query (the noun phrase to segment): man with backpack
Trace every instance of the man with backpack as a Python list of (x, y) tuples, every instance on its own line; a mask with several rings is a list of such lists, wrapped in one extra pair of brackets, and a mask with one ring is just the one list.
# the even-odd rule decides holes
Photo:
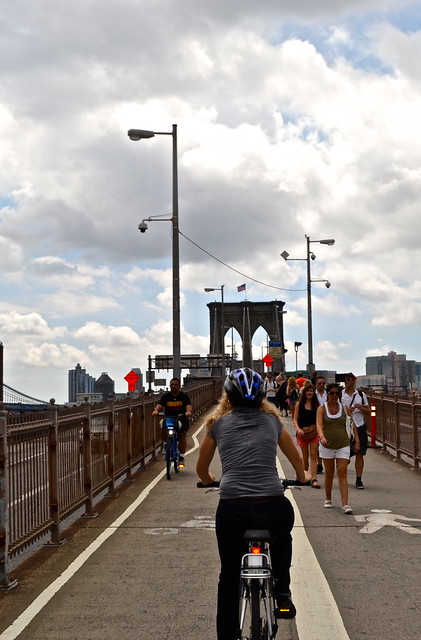
[(270, 402), (278, 406), (276, 394), (277, 388), (277, 384), (274, 378), (273, 373), (269, 371), (266, 376), (264, 384), (264, 390), (266, 395), (266, 399)]
[[(342, 392), (341, 399), (343, 405), (351, 411), (352, 418), (358, 429), (358, 433), (360, 444), (360, 449), (355, 455), (355, 459), (356, 481), (355, 486), (359, 489), (364, 489), (364, 485), (362, 481), (362, 476), (364, 465), (364, 457), (366, 454), (368, 443), (367, 426), (365, 422), (366, 416), (370, 416), (370, 407), (365, 393), (355, 388), (356, 377), (352, 372), (345, 374), (344, 383), (345, 387)], [(351, 449), (351, 456), (354, 454)]]

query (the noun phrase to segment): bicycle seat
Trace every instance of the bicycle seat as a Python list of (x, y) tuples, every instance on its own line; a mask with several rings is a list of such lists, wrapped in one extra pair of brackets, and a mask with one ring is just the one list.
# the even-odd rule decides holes
[(249, 529), (244, 532), (243, 537), (246, 541), (251, 541), (270, 542), (272, 536), (268, 530), (258, 529), (260, 530), (254, 529)]

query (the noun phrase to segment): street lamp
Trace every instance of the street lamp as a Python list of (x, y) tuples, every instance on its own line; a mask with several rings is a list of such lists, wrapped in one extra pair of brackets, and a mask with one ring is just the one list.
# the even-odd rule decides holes
[(296, 356), (296, 376), (298, 373), (298, 350), (299, 348), (302, 344), (302, 342), (300, 342), (296, 341), (295, 343), (294, 341), (294, 348)]
[(224, 346), (225, 338), (224, 313), (224, 286), (226, 285), (222, 285), (218, 288), (213, 288), (207, 287), (203, 290), (208, 293), (215, 291), (221, 291), (221, 339), (220, 337), (221, 345), (221, 354), (222, 358), (221, 365), (221, 370), (222, 380), (225, 380), (226, 373), (225, 358), (225, 344)]
[(140, 232), (144, 233), (148, 227), (145, 221), (172, 221), (172, 277), (173, 299), (172, 303), (173, 309), (173, 377), (181, 379), (181, 343), (180, 320), (180, 291), (179, 228), (178, 191), (177, 139), (177, 125), (173, 123), (171, 132), (157, 132), (140, 129), (129, 129), (128, 134), (129, 138), (134, 141), (138, 141), (151, 138), (157, 135), (168, 135), (172, 136), (172, 203), (173, 209), (171, 217), (152, 216), (143, 220), (138, 227)]
[(324, 282), (326, 287), (330, 289), (331, 283), (325, 279), (316, 279), (312, 280), (311, 277), (310, 260), (315, 260), (316, 258), (315, 254), (310, 249), (310, 243), (317, 243), (330, 246), (334, 245), (335, 241), (333, 238), (318, 240), (310, 240), (309, 236), (305, 235), (307, 243), (307, 254), (306, 258), (299, 259), (289, 258), (289, 254), (287, 251), (283, 251), (280, 255), (286, 260), (305, 260), (307, 263), (307, 310), (308, 332), (308, 358), (307, 371), (310, 376), (314, 374), (315, 368), (313, 361), (313, 348), (312, 325), (312, 311), (311, 288), (311, 282)]

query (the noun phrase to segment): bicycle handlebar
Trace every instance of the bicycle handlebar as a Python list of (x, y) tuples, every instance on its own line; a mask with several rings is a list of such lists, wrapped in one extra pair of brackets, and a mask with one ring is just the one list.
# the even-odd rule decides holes
[(289, 487), (310, 486), (311, 484), (311, 480), (305, 481), (307, 482), (301, 482), (297, 480), (281, 479), (283, 486), (284, 490), (285, 489)]
[(200, 481), (197, 482), (197, 488), (211, 488), (215, 487), (219, 488), (220, 484), (220, 480), (216, 480), (211, 483), (206, 485), (204, 484)]

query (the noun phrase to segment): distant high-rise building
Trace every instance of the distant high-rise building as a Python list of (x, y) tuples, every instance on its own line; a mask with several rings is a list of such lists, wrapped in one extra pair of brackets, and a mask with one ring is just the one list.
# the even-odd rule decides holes
[(392, 351), (384, 356), (370, 356), (366, 358), (366, 375), (385, 375), (385, 385), (387, 389), (402, 388), (407, 390), (416, 385), (416, 365), (415, 361), (407, 360), (405, 354), (399, 354)]
[(94, 392), (95, 378), (86, 373), (86, 369), (82, 369), (81, 365), (78, 363), (74, 370), (68, 370), (68, 394), (69, 402), (72, 403), (76, 402), (76, 394), (81, 393), (90, 393)]
[(107, 372), (103, 372), (100, 377), (96, 380), (94, 389), (96, 393), (102, 393), (103, 399), (104, 402), (108, 400), (110, 396), (114, 397), (115, 389), (115, 383), (110, 377)]

